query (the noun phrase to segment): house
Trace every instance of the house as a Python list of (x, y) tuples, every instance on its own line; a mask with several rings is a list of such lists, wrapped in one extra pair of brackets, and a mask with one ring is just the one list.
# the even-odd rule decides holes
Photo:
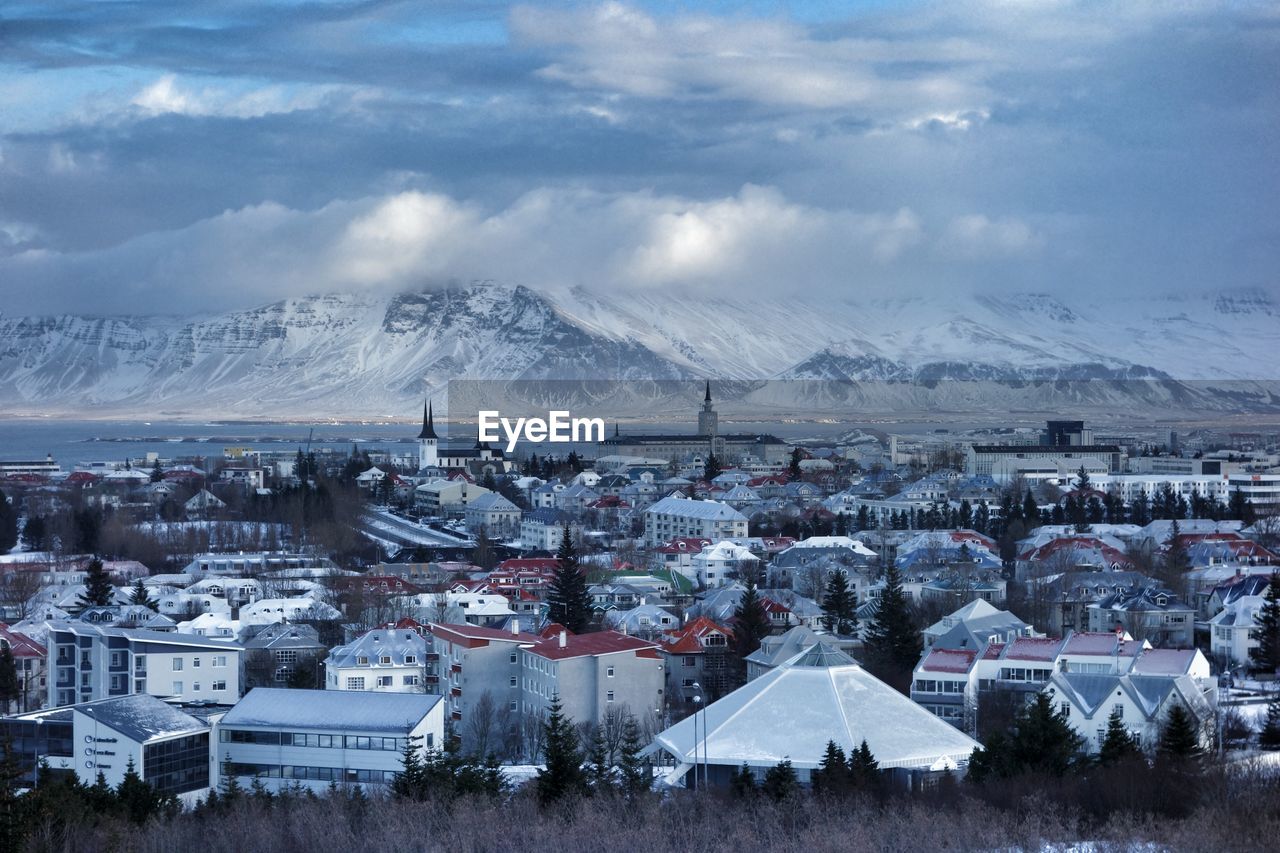
[(1111, 714), (1118, 710), (1126, 728), (1137, 737), (1145, 750), (1152, 753), (1158, 744), (1161, 730), (1172, 706), (1179, 705), (1188, 712), (1196, 725), (1202, 748), (1211, 749), (1214, 741), (1214, 718), (1216, 710), (1216, 688), (1205, 689), (1188, 675), (1096, 674), (1072, 672), (1055, 672), (1045, 690), (1054, 705), (1066, 713), (1067, 722), (1084, 740), (1087, 751), (1095, 753), (1101, 748)]
[(24, 633), (10, 629), (8, 625), (0, 622), (0, 647), (8, 650), (14, 659), (17, 681), (15, 698), (0, 704), (0, 714), (23, 713), (44, 707), (47, 697), (47, 663), (48, 653), (45, 647)]
[(721, 541), (716, 544), (705, 547), (697, 554), (691, 557), (690, 568), (699, 585), (705, 587), (721, 586), (741, 576), (746, 572), (757, 572), (761, 564), (761, 560), (747, 548), (728, 541)]
[(215, 724), (217, 750), (215, 786), (232, 777), (245, 789), (258, 780), (271, 791), (278, 792), (299, 785), (321, 793), (332, 785), (387, 785), (403, 769), (403, 751), (410, 746), (424, 751), (441, 747), (444, 740), (444, 704), (439, 696), (417, 693), (350, 693), (341, 691), (303, 691), (259, 687), (252, 690)]
[(414, 491), (414, 504), (416, 509), (424, 515), (439, 517), (451, 515), (461, 517), (467, 505), (482, 496), (491, 493), (488, 489), (463, 479), (436, 479), (417, 486)]
[(572, 636), (564, 630), (553, 636), (540, 640), (522, 651), (522, 712), (536, 716), (546, 713), (553, 699), (559, 697), (565, 715), (577, 723), (597, 723), (610, 713), (630, 713), (640, 717), (660, 713), (664, 707), (665, 663), (657, 645), (613, 630)]
[(977, 650), (992, 641), (1011, 642), (1018, 637), (1029, 637), (1040, 636), (1034, 629), (1011, 612), (998, 609), (987, 601), (979, 599), (970, 602), (921, 631), (925, 647)]
[(704, 617), (697, 617), (683, 626), (669, 630), (663, 634), (658, 643), (666, 662), (666, 695), (670, 703), (689, 703), (694, 695), (705, 695), (707, 701), (714, 701), (727, 693), (732, 683), (732, 631)]
[(310, 625), (283, 622), (268, 625), (245, 643), (243, 652), (245, 687), (247, 691), (260, 686), (287, 687), (301, 670), (313, 678), (316, 687), (324, 679), (320, 672), (320, 664), (327, 655), (327, 649), (320, 641), (317, 629)]
[[(520, 522), (519, 537), (522, 545), (526, 548), (554, 553), (558, 550), (563, 539), (564, 528), (569, 518), (568, 514), (560, 510), (549, 508), (541, 508), (525, 514)], [(574, 536), (576, 542), (578, 537)]]
[(803, 785), (822, 760), (828, 741), (833, 741), (847, 753), (856, 751), (864, 739), (881, 767), (901, 786), (920, 787), (928, 777), (964, 768), (978, 743), (874, 677), (844, 653), (817, 642), (784, 663), (658, 734), (646, 753), (664, 753), (676, 764), (665, 776), (666, 784), (694, 786), (699, 775), (712, 787), (728, 787), (732, 777), (744, 764), (758, 779), (784, 759), (790, 761)]
[(655, 604), (642, 604), (627, 610), (615, 610), (607, 612), (604, 617), (604, 623), (611, 629), (627, 634), (647, 639), (654, 639), (658, 634), (678, 628), (680, 619), (669, 610)]
[(1141, 640), (1149, 640), (1154, 646), (1177, 648), (1192, 646), (1194, 638), (1194, 610), (1169, 590), (1147, 587), (1135, 590), (1113, 593), (1088, 606), (1089, 630), (1099, 633), (1118, 626)]
[(1064, 635), (1073, 630), (1086, 630), (1090, 627), (1088, 606), (1114, 593), (1158, 586), (1156, 581), (1137, 572), (1125, 570), (1086, 570), (1066, 572), (1037, 579), (1031, 582), (1029, 597), (1046, 603), (1047, 628), (1050, 634)]
[(521, 520), (521, 509), (503, 496), (494, 491), (480, 496), (467, 503), (463, 514), (468, 531), (476, 535), (483, 528), (489, 536), (499, 538), (519, 536)]
[(646, 544), (656, 546), (677, 537), (693, 537), (713, 539), (717, 541), (747, 536), (747, 517), (727, 504), (709, 500), (699, 501), (676, 497), (666, 497), (652, 504), (644, 513)]
[(934, 646), (929, 648), (914, 670), (910, 693), (911, 699), (935, 716), (963, 730), (972, 730), (975, 724), (977, 697), (977, 662), (983, 650), (978, 648), (947, 648)]
[(163, 697), (177, 697), (184, 701), (200, 700), (228, 704), (240, 696), (240, 658), (242, 647), (231, 641), (211, 639), (188, 634), (155, 632), (146, 630), (96, 626), (79, 622), (57, 622), (50, 626), (48, 646), (49, 658), (48, 704), (52, 707), (139, 693)]
[(1230, 603), (1209, 620), (1210, 651), (1215, 661), (1225, 668), (1250, 665), (1250, 651), (1258, 645), (1255, 633), (1257, 626), (1257, 616), (1266, 603), (1265, 597), (1258, 595), (1246, 595), (1231, 599)]
[(427, 642), (418, 632), (407, 629), (375, 629), (364, 634), (352, 642), (332, 649), (325, 662), (325, 689), (330, 690), (344, 690), (413, 693), (423, 692), (428, 649)]
[(819, 643), (851, 655), (861, 645), (856, 639), (826, 633), (805, 625), (798, 625), (781, 634), (768, 636), (762, 639), (759, 648), (746, 657), (747, 668), (746, 679), (751, 681), (780, 666), (814, 644)]
[(445, 697), (445, 712), (463, 741), (467, 742), (467, 729), (478, 703), (487, 695), (490, 708), (512, 712), (519, 710), (521, 699), (521, 650), (531, 646), (541, 639), (538, 635), (521, 632), (519, 620), (511, 620), (509, 630), (505, 631), (466, 624), (431, 624), (432, 647), (429, 655), (428, 690)]

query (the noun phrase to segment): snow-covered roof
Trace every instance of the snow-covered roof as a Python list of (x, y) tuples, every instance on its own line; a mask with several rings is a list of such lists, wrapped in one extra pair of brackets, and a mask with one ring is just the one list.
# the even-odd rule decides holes
[(244, 726), (270, 728), (284, 728), (329, 731), (381, 732), (403, 734), (412, 730), (441, 700), (440, 696), (416, 693), (389, 693), (361, 691), (319, 690), (297, 690), (259, 687), (253, 689), (221, 718), (220, 727)]
[[(864, 738), (881, 767), (951, 767), (965, 763), (979, 743), (847, 660), (847, 656), (806, 649), (791, 664), (780, 666), (708, 706), (695, 718), (690, 716), (659, 734), (653, 745), (678, 758), (677, 775), (699, 762), (738, 767), (742, 764), (770, 767), (785, 759), (798, 768), (817, 768), (829, 740), (833, 740), (847, 752), (857, 749)], [(842, 661), (834, 665), (822, 665), (828, 661)]]
[(143, 743), (153, 739), (208, 730), (208, 725), (150, 694), (140, 693), (75, 706), (75, 711), (83, 714), (137, 742)]
[(746, 517), (729, 505), (717, 501), (705, 500), (700, 501), (673, 497), (666, 497), (652, 504), (646, 512), (653, 514), (673, 514), (688, 518), (727, 521), (747, 521)]

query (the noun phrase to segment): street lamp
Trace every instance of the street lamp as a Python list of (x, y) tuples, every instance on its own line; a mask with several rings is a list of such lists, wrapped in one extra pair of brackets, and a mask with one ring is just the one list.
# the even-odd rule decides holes
[[(705, 768), (703, 772), (703, 781), (699, 782), (698, 771), (699, 767), (698, 744), (698, 720), (702, 707), (702, 697), (699, 693), (698, 695), (693, 696), (693, 701), (697, 707), (694, 714), (694, 752), (695, 766), (694, 771), (695, 787), (701, 790), (705, 781), (706, 773)], [(701, 687), (700, 683), (695, 682), (691, 685), (693, 689), (700, 691)], [(706, 721), (704, 716), (703, 721), (703, 730), (705, 735), (706, 727)], [(703, 754), (706, 755), (706, 747), (704, 743), (703, 748)]]

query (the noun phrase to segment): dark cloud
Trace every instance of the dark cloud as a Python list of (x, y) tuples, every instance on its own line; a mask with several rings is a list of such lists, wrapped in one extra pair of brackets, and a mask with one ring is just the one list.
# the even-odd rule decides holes
[[(839, 19), (797, 8), (793, 17), (658, 6), (376, 2), (276, 3), (245, 0), (178, 7), (160, 2), (10, 4), (0, 27), (0, 276), (5, 310), (44, 311), (84, 306), (83, 292), (111, 293), (120, 310), (224, 307), (320, 287), (392, 286), (450, 276), (515, 277), (546, 286), (768, 288), (844, 291), (852, 281), (909, 289), (1094, 287), (1102, 291), (1274, 286), (1280, 246), (1275, 234), (1280, 168), (1272, 150), (1280, 122), (1280, 16), (1267, 4), (925, 4), (878, 8)], [(378, 240), (366, 218), (386, 229), (398, 264), (360, 266)], [(473, 254), (439, 250), (442, 233)]]

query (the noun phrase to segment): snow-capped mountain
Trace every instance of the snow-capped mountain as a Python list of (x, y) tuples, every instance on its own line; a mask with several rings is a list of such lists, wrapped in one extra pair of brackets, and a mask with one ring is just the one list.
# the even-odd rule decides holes
[[(1153, 410), (1173, 406), (1214, 411), (1280, 411), (1280, 384), (1270, 381), (1271, 354), (1280, 352), (1280, 307), (1269, 293), (1254, 291), (1112, 301), (1099, 307), (1041, 294), (788, 300), (674, 298), (670, 293), (600, 294), (580, 289), (553, 296), (516, 285), (478, 284), (395, 296), (339, 295), (307, 297), (188, 322), (161, 317), (0, 317), (0, 411), (22, 414), (266, 417), (411, 415), (425, 394), (439, 394), (450, 379), (629, 380), (628, 415), (658, 403), (665, 393), (640, 380), (722, 379), (720, 398), (736, 398), (749, 410), (801, 414), (853, 406), (889, 414), (902, 409), (968, 411), (1011, 406)], [(593, 398), (600, 386), (570, 386), (557, 394)]]

